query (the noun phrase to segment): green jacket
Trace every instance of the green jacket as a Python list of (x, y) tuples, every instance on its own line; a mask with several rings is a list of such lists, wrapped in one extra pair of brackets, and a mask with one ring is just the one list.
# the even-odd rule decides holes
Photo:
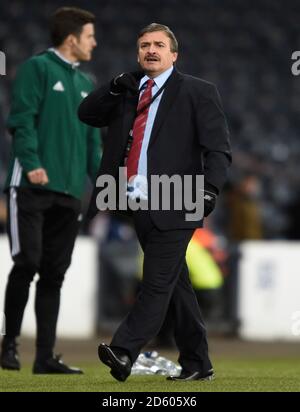
[[(7, 125), (13, 136), (11, 161), (6, 182), (6, 189), (10, 187), (23, 186), (46, 189), (71, 195), (77, 198), (81, 198), (85, 185), (86, 173), (90, 175), (91, 179), (95, 179), (100, 162), (101, 150), (99, 131), (80, 122), (77, 115), (77, 109), (81, 101), (93, 89), (93, 85), (89, 78), (72, 65), (59, 58), (53, 51), (49, 50), (41, 54), (34, 56), (21, 65), (16, 76), (13, 89), (12, 106)], [(31, 184), (26, 176), (29, 171), (40, 167), (45, 168), (49, 179), (49, 184), (43, 186)]]

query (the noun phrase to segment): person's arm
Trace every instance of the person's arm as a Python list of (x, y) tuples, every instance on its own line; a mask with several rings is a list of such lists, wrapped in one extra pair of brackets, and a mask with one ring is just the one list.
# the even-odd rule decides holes
[(8, 128), (12, 134), (13, 138), (13, 151), (27, 175), (29, 177), (31, 172), (38, 170), (37, 175), (41, 175), (43, 168), (38, 153), (38, 142), (36, 124), (40, 106), (43, 98), (43, 74), (35, 61), (31, 59), (23, 64), (19, 69), (14, 83), (12, 97), (12, 105), (10, 114), (7, 123)]
[(197, 122), (199, 141), (203, 147), (204, 159), (204, 177), (207, 191), (214, 191), (216, 188), (215, 194), (219, 193), (226, 181), (229, 167), (231, 163), (231, 151), (229, 137), (229, 132), (220, 97), (218, 92), (215, 86), (211, 84), (207, 84), (205, 94), (202, 93), (197, 105)]
[(81, 103), (78, 109), (78, 117), (82, 122), (94, 127), (104, 127), (109, 125), (111, 116), (115, 107), (122, 101), (123, 95), (112, 95), (110, 92), (110, 85), (105, 85), (94, 91), (89, 94)]
[(127, 93), (136, 94), (138, 93), (138, 81), (135, 76), (137, 72), (133, 73), (123, 73), (111, 80), (109, 84), (103, 86), (89, 94), (81, 103), (78, 110), (78, 116), (81, 121), (93, 127), (104, 127), (109, 125), (110, 120), (113, 116), (114, 110), (122, 101)]

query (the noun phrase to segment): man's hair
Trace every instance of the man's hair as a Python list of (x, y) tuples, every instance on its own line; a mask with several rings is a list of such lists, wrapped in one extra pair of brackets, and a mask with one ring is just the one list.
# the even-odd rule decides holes
[(60, 46), (64, 41), (68, 35), (72, 34), (79, 38), (82, 31), (84, 25), (88, 23), (94, 23), (95, 19), (95, 15), (85, 10), (79, 8), (73, 7), (61, 7), (55, 11), (50, 20), (50, 30), (52, 43), (54, 47)]
[(138, 35), (138, 41), (144, 34), (153, 32), (160, 31), (164, 32), (169, 38), (170, 40), (171, 46), (170, 48), (172, 52), (178, 52), (178, 43), (176, 38), (174, 34), (170, 29), (168, 26), (161, 24), (155, 23), (151, 23), (140, 31)]

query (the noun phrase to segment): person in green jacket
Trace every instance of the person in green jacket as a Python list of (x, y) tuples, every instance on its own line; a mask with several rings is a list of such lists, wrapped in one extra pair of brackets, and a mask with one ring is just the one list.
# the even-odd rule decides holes
[(3, 369), (20, 370), (16, 339), (20, 334), (24, 310), (27, 302), (30, 283), (37, 272), (40, 276), (36, 286), (35, 307), (37, 323), (36, 356), (32, 371), (36, 374), (53, 373), (78, 374), (83, 372), (64, 364), (62, 360), (53, 353), (56, 336), (56, 326), (60, 303), (60, 291), (66, 271), (70, 264), (75, 240), (81, 220), (81, 197), (83, 193), (87, 173), (94, 181), (100, 162), (101, 152), (100, 135), (96, 130), (81, 123), (77, 117), (77, 109), (82, 99), (88, 95), (93, 88), (91, 80), (78, 69), (79, 61), (89, 61), (96, 44), (94, 29), (95, 16), (90, 12), (72, 7), (64, 7), (57, 10), (51, 18), (51, 32), (53, 47), (44, 52), (25, 61), (18, 70), (13, 89), (11, 110), (8, 120), (8, 127), (12, 135), (12, 156), (7, 178), (6, 187), (8, 202), (8, 231), (12, 256), (14, 264), (9, 276), (5, 298), (6, 335), (2, 342), (0, 362)]

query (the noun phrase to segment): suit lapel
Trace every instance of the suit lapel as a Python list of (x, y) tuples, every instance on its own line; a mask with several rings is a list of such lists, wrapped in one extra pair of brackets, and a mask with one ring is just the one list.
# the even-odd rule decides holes
[(174, 67), (174, 70), (163, 93), (155, 118), (153, 126), (149, 143), (149, 146), (153, 144), (158, 135), (158, 133), (167, 115), (167, 114), (179, 91), (180, 86), (183, 79), (183, 77)]

